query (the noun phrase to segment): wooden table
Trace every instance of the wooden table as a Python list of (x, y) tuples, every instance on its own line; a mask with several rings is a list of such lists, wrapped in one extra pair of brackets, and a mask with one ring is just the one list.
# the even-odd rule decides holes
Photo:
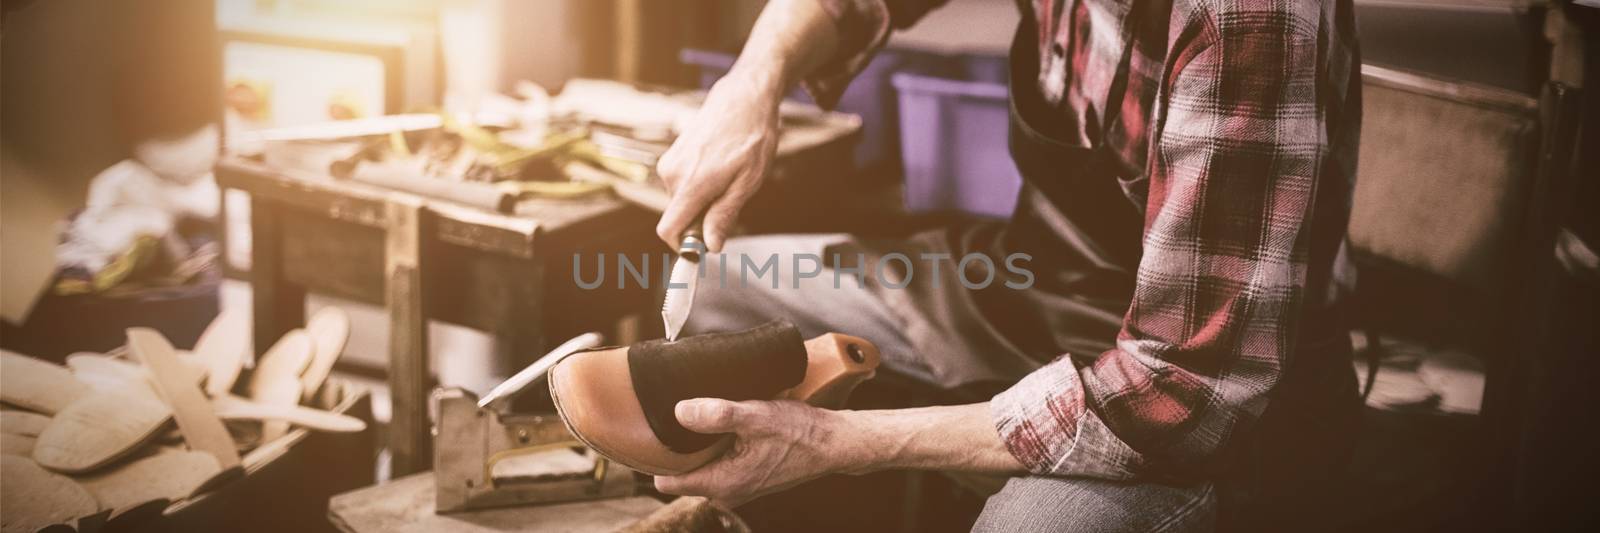
[(664, 505), (650, 497), (634, 497), (547, 505), (511, 507), (442, 515), (434, 513), (434, 477), (432, 473), (422, 473), (335, 496), (329, 503), (329, 518), (340, 530), (353, 533), (416, 533), (541, 532), (612, 532), (631, 524)]
[[(551, 333), (615, 323), (617, 318), (650, 307), (649, 289), (579, 291), (569, 277), (549, 274), (570, 272), (573, 253), (656, 253), (665, 248), (652, 236), (655, 214), (606, 195), (580, 201), (529, 201), (519, 206), (519, 215), (507, 215), (315, 174), (279, 169), (241, 158), (226, 158), (217, 168), (218, 185), (251, 193), (252, 259), (250, 277), (253, 291), (255, 350), (259, 355), (288, 330), (304, 326), (305, 294), (314, 291), (387, 307), (390, 318), (390, 351), (388, 375), (394, 406), (388, 433), (393, 472), (400, 475), (426, 470), (430, 455), (426, 398), (430, 388), (428, 320), (439, 319), (490, 332), (510, 344), (509, 353), (527, 361), (541, 354)], [(568, 309), (551, 310), (551, 302), (566, 302)]]
[[(274, 167), (253, 159), (228, 155), (215, 170), (219, 187), (246, 191), (251, 197), (252, 256), (250, 278), (253, 291), (255, 352), (260, 355), (287, 331), (304, 325), (305, 297), (309, 290), (387, 307), (390, 318), (389, 382), (394, 413), (387, 431), (393, 472), (397, 476), (426, 470), (431, 454), (426, 402), (430, 387), (428, 320), (438, 319), (489, 332), (508, 343), (514, 358), (505, 368), (517, 369), (541, 355), (548, 345), (587, 331), (606, 331), (625, 317), (653, 316), (661, 283), (648, 287), (607, 283), (596, 289), (580, 289), (573, 275), (575, 255), (590, 261), (598, 255), (661, 258), (670, 251), (653, 235), (658, 214), (605, 194), (578, 200), (524, 200), (508, 215), (359, 182), (332, 178), (325, 172)], [(793, 197), (784, 184), (829, 184), (848, 174), (849, 154), (860, 124), (858, 117), (815, 112), (786, 118), (771, 179), (761, 195)], [(656, 320), (639, 320), (641, 335), (656, 334)], [(614, 263), (606, 274), (620, 280)], [(776, 209), (763, 209), (773, 216), (787, 217)]]

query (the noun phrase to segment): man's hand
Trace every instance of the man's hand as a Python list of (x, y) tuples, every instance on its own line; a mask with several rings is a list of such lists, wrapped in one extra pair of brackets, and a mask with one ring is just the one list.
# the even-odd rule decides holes
[(703, 228), (708, 251), (718, 251), (744, 205), (760, 186), (772, 163), (778, 140), (779, 96), (773, 96), (774, 82), (736, 69), (713, 86), (693, 121), (658, 161), (657, 170), (672, 197), (656, 228), (657, 235), (675, 250), (682, 235), (697, 216), (704, 214)]
[(742, 207), (757, 190), (770, 166), (777, 146), (779, 117), (778, 106), (789, 86), (834, 53), (838, 38), (834, 23), (818, 1), (808, 0), (769, 0), (757, 20), (733, 69), (713, 86), (695, 118), (657, 163), (657, 171), (673, 196), (657, 227), (657, 235), (676, 250), (682, 235), (697, 216), (704, 214), (703, 228), (708, 251), (719, 252)]
[(1022, 466), (1003, 446), (990, 419), (987, 403), (878, 411), (830, 411), (794, 401), (731, 401), (704, 398), (681, 401), (674, 410), (679, 422), (690, 430), (703, 433), (734, 433), (734, 441), (727, 454), (687, 474), (654, 478), (658, 491), (672, 494), (705, 496), (721, 507), (729, 510), (750, 500), (830, 473), (863, 473), (886, 468), (930, 469), (1012, 474), (1023, 472)]
[(731, 509), (759, 496), (785, 489), (817, 477), (846, 468), (853, 451), (846, 440), (837, 439), (836, 413), (793, 401), (753, 401), (737, 402), (703, 398), (682, 401), (676, 407), (676, 416), (687, 429), (703, 433), (733, 433), (735, 438), (729, 451), (720, 458), (689, 473), (655, 478), (656, 489), (669, 494), (706, 496), (723, 509)]

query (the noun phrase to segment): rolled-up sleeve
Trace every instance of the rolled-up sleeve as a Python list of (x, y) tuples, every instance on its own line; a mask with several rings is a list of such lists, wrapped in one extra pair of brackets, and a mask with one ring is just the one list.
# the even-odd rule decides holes
[(849, 83), (871, 60), (887, 41), (892, 29), (909, 27), (929, 11), (945, 3), (948, 0), (816, 0), (834, 22), (838, 35), (838, 46), (834, 54), (801, 81), (801, 85), (819, 106), (830, 109), (836, 105)]
[(1314, 24), (1274, 11), (1219, 17), (1206, 35), (1172, 54), (1173, 67), (1159, 97), (1147, 168), (1150, 179), (1143, 245), (1133, 298), (1114, 348), (1083, 364), (1065, 356), (1034, 372), (990, 402), (996, 428), (1012, 454), (1034, 474), (1127, 479), (1198, 466), (1214, 458), (1241, 425), (1261, 414), (1290, 357), (1305, 291), (1309, 246), (1308, 226), (1320, 168), (1328, 147), (1317, 97), (1317, 43)]

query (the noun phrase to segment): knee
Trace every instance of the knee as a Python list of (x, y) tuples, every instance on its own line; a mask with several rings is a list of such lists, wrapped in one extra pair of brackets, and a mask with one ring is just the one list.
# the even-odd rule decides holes
[(1214, 530), (1215, 498), (1210, 484), (1182, 487), (1148, 484), (1124, 483), (1087, 479), (1065, 478), (1023, 477), (1010, 480), (1002, 491), (989, 498), (973, 530), (985, 532), (1031, 531), (1048, 532), (1199, 532)]

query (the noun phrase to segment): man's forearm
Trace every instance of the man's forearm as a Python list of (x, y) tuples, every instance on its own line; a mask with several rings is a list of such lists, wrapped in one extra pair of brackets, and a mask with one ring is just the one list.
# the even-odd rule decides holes
[(839, 458), (842, 471), (863, 472), (885, 469), (929, 469), (992, 473), (1022, 473), (1024, 468), (1005, 447), (992, 424), (987, 403), (894, 410), (836, 412), (830, 437), (837, 440), (835, 449), (845, 452)]
[(751, 88), (761, 91), (776, 104), (794, 83), (819, 65), (835, 52), (839, 40), (834, 23), (816, 0), (771, 0), (766, 6), (758, 18), (744, 47), (729, 76), (751, 84)]

